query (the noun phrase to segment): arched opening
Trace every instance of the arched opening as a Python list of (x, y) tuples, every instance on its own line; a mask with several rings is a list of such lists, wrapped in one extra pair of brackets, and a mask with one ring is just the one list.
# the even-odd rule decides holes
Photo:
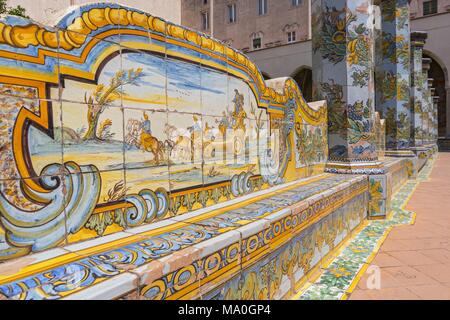
[(299, 68), (292, 74), (292, 78), (296, 81), (301, 90), (303, 94), (303, 96), (307, 102), (311, 102), (312, 100), (312, 72), (311, 68), (304, 66)]
[(433, 86), (436, 90), (434, 95), (439, 96), (438, 109), (438, 137), (445, 137), (447, 132), (447, 103), (446, 86), (447, 76), (446, 71), (441, 65), (436, 57), (432, 53), (428, 52), (424, 52), (424, 57), (431, 59), (431, 66), (428, 75), (428, 77), (433, 79)]

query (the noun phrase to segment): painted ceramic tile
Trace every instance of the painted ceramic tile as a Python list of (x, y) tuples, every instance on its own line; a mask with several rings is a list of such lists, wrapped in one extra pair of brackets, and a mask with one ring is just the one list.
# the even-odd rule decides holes
[[(166, 38), (165, 33), (166, 33), (165, 26), (161, 25), (163, 21), (158, 19), (158, 23), (160, 23), (160, 32), (156, 33), (151, 33), (151, 21), (148, 20), (145, 12), (137, 9), (135, 14), (131, 18), (135, 25), (129, 25), (130, 22), (128, 17), (120, 18), (118, 28), (120, 45), (125, 49), (154, 50), (161, 53), (165, 53), (165, 42)], [(132, 34), (129, 34), (128, 30), (136, 31)], [(114, 1), (120, 4), (120, 1)], [(127, 29), (123, 29), (125, 25)]]
[[(372, 127), (374, 106), (373, 99), (374, 92), (372, 75), (373, 63), (371, 55), (373, 26), (370, 22), (370, 13), (366, 1), (340, 2), (323, 1), (315, 4), (313, 14), (313, 55), (321, 55), (323, 62), (317, 59), (317, 66), (313, 71), (320, 73), (320, 78), (323, 82), (317, 89), (326, 97), (329, 104), (330, 156), (333, 160), (351, 159), (370, 160), (374, 158), (374, 151), (367, 152), (361, 149), (375, 149), (374, 142), (370, 140)], [(343, 69), (340, 73), (339, 68)]]
[[(90, 103), (120, 107), (122, 104), (122, 86), (128, 83), (135, 81), (140, 75), (133, 70), (122, 70), (121, 47), (117, 44), (110, 41), (106, 41), (91, 37), (86, 39), (95, 43), (93, 50), (96, 54), (89, 55), (86, 61), (80, 62), (65, 61), (60, 63), (60, 68), (75, 69), (81, 68), (83, 73), (88, 76), (88, 81), (82, 76), (64, 78), (62, 75), (61, 99), (67, 101), (82, 103)], [(105, 60), (101, 65), (97, 55), (103, 52), (108, 53)], [(59, 96), (56, 88), (51, 90), (52, 98), (57, 99)], [(62, 49), (60, 53), (72, 54)]]
[(201, 115), (183, 113), (169, 112), (168, 117), (168, 124), (169, 128), (168, 132), (169, 140), (174, 141), (173, 146), (171, 149), (169, 165), (170, 180), (171, 190), (183, 189), (192, 186), (200, 186), (203, 184), (202, 171), (202, 139), (203, 135), (202, 128), (202, 119)]
[[(239, 232), (231, 232), (235, 235), (233, 241), (230, 239), (225, 242), (220, 241), (214, 245), (215, 251), (201, 258), (201, 268), (199, 280), (201, 300), (213, 295), (217, 295), (219, 289), (224, 299), (229, 299), (238, 298), (239, 293), (230, 291), (237, 287), (233, 284), (237, 281), (243, 281), (239, 278), (241, 269), (241, 259), (240, 236)], [(210, 291), (216, 292), (211, 295)], [(231, 281), (231, 286), (227, 284)]]
[[(274, 166), (268, 170), (274, 170), (276, 167), (278, 172), (286, 172), (288, 164), (287, 159), (290, 159), (292, 152), (292, 147), (291, 140), (288, 138), (293, 127), (293, 125), (291, 122), (287, 122), (284, 118), (273, 118), (268, 125), (269, 129), (268, 138), (268, 144), (265, 151), (266, 155), (270, 156), (270, 158), (273, 162), (270, 164)], [(260, 149), (261, 152), (261, 146)]]
[(350, 294), (352, 286), (356, 284), (358, 280), (357, 276), (359, 271), (364, 264), (370, 262), (369, 257), (376, 253), (380, 244), (386, 236), (392, 226), (403, 225), (407, 225), (413, 223), (415, 215), (414, 212), (406, 211), (402, 209), (411, 194), (419, 182), (426, 179), (429, 175), (432, 165), (429, 164), (420, 172), (417, 180), (409, 180), (399, 191), (393, 198), (393, 215), (385, 220), (374, 220), (369, 222), (359, 233), (355, 235), (341, 252), (325, 269), (322, 275), (305, 291), (300, 294), (299, 299), (342, 299), (344, 293)]
[(166, 90), (166, 79), (167, 69), (164, 54), (157, 54), (139, 51), (129, 51), (122, 51), (122, 69), (125, 74), (133, 72), (133, 76), (126, 76), (129, 81), (125, 81), (122, 86), (122, 101), (124, 108), (133, 108), (151, 110), (165, 111), (167, 103)]
[[(45, 175), (34, 179), (25, 179), (13, 181), (6, 181), (1, 185), (7, 189), (1, 190), (2, 194), (10, 194), (11, 187), (15, 191), (8, 200), (10, 208), (8, 214), (4, 214), (2, 223), (8, 232), (6, 241), (13, 247), (24, 248), (32, 252), (40, 252), (66, 243), (83, 239), (83, 235), (78, 233), (87, 228), (96, 203), (102, 202), (100, 174), (88, 166), (80, 166), (73, 162), (66, 162), (62, 168), (60, 164), (53, 164), (45, 167)], [(37, 225), (24, 228), (22, 224), (18, 223), (17, 216), (31, 211), (36, 215), (35, 221)], [(25, 195), (25, 190), (40, 188), (43, 192)], [(14, 254), (15, 249), (9, 249), (8, 255)], [(59, 175), (62, 169), (65, 175)], [(92, 233), (86, 237), (91, 238)]]
[(244, 270), (240, 273), (229, 280), (222, 286), (210, 292), (203, 295), (202, 299), (233, 300), (269, 300), (269, 279), (270, 267), (269, 260), (265, 259), (255, 265)]
[(245, 119), (252, 116), (251, 112), (250, 95), (249, 88), (248, 84), (241, 80), (230, 75), (228, 78), (228, 103), (227, 112), (232, 116), (233, 120), (233, 124), (239, 125), (239, 119)]
[[(64, 203), (56, 203), (52, 204), (52, 197), (59, 197), (63, 198), (63, 193), (64, 185), (62, 176), (60, 174), (60, 165), (56, 164), (49, 167), (44, 171), (45, 175), (40, 177), (23, 179), (18, 179), (0, 180), (1, 206), (8, 210), (2, 213), (0, 231), (0, 261), (7, 260), (34, 251), (42, 251), (57, 245), (61, 245), (65, 243), (66, 236)], [(18, 218), (30, 212), (33, 212), (41, 217), (39, 221), (42, 225), (34, 227), (25, 227)], [(35, 186), (39, 186), (44, 192), (36, 194), (34, 200), (22, 190), (27, 190)], [(36, 204), (37, 196), (43, 202), (40, 204)], [(36, 237), (37, 233), (41, 236)]]
[[(184, 258), (185, 266), (172, 271), (173, 266), (168, 262), (167, 268), (170, 268), (170, 271), (158, 279), (149, 284), (142, 282), (139, 289), (140, 299), (143, 300), (186, 300), (199, 299), (200, 293), (199, 295), (200, 278), (202, 273), (203, 259), (190, 261), (190, 257), (186, 256)], [(177, 264), (176, 258), (172, 263)], [(145, 279), (144, 275), (141, 279)], [(151, 269), (149, 271), (151, 274)]]
[[(45, 175), (45, 179), (29, 184), (14, 184), (12, 195), (36, 195), (36, 199), (25, 199), (38, 207), (43, 207), (43, 199), (54, 196), (41, 215), (32, 218), (50, 219), (65, 211), (69, 242), (76, 242), (106, 235), (180, 214), (292, 180), (298, 172), (291, 164), (293, 123), (302, 114), (316, 125), (326, 122), (324, 107), (313, 110), (306, 105), (297, 86), (289, 79), (277, 82), (266, 84), (256, 66), (241, 53), (195, 31), (171, 24), (135, 9), (103, 3), (85, 5), (72, 10), (57, 22), (58, 32), (17, 17), (1, 17), (2, 22), (10, 32), (11, 40), (0, 45), (1, 98), (7, 107), (3, 109), (2, 149), (1, 166), (8, 175), (0, 178), (10, 183), (14, 178), (30, 176), (30, 172)], [(30, 226), (25, 222), (30, 243), (43, 241), (48, 248), (56, 246), (58, 240), (34, 234), (35, 227), (49, 228), (47, 222)], [(57, 172), (64, 172), (67, 193), (54, 195), (59, 186), (49, 178)], [(33, 297), (55, 298), (50, 285), (29, 292)], [(259, 204), (274, 209), (290, 201), (278, 198)], [(112, 264), (111, 271), (104, 279), (123, 270)], [(90, 274), (84, 285), (89, 286), (99, 275)], [(16, 78), (10, 77), (14, 68), (24, 71)], [(19, 54), (26, 58), (19, 62), (9, 57)], [(94, 268), (100, 256), (86, 262)], [(12, 95), (17, 95), (18, 105), (10, 101)], [(230, 216), (221, 223), (228, 223), (237, 216)], [(188, 234), (196, 235), (199, 229), (191, 229)], [(242, 213), (252, 221), (251, 213)], [(29, 251), (39, 252), (41, 245)], [(12, 255), (29, 253), (19, 250)], [(183, 237), (176, 235), (178, 241), (186, 241)], [(39, 105), (26, 101), (39, 100)], [(29, 117), (18, 117), (19, 112)], [(203, 47), (201, 55), (196, 49)], [(14, 130), (14, 147), (11, 134)], [(171, 111), (166, 117), (167, 106)]]
[(414, 129), (411, 130), (411, 135), (414, 145), (418, 146), (422, 145), (424, 140), (423, 121), (423, 111), (426, 105), (424, 99), (426, 88), (426, 82), (424, 78), (422, 62), (423, 50), (423, 46), (427, 37), (426, 33), (418, 32), (411, 33), (411, 49), (412, 53), (411, 62), (411, 74), (412, 72), (411, 80), (413, 87), (411, 93), (413, 98), (412, 105)]
[[(52, 124), (47, 125), (43, 125), (43, 120), (53, 116), (54, 112), (59, 113), (61, 107), (59, 102), (47, 100), (38, 99), (38, 90), (32, 87), (18, 86), (6, 84), (0, 85), (0, 101), (1, 105), (0, 112), (0, 135), (2, 150), (0, 157), (0, 179), (12, 179), (21, 177), (26, 178), (39, 176), (47, 165), (53, 163), (58, 164), (62, 164), (62, 146), (60, 137), (61, 125), (60, 118), (55, 118)], [(14, 157), (14, 148), (18, 148), (21, 145), (17, 138), (23, 134), (30, 140), (24, 147), (28, 147), (27, 151)], [(12, 129), (19, 116), (30, 121), (30, 126), (15, 126), (14, 130)], [(33, 163), (33, 167), (16, 166), (16, 164), (28, 162), (30, 158)], [(7, 92), (9, 95), (2, 94)]]
[[(73, 161), (83, 164), (93, 164), (101, 171), (118, 170), (123, 169), (124, 159), (124, 136), (123, 129), (124, 125), (123, 110), (114, 106), (110, 106), (91, 104), (84, 104), (68, 102), (63, 102), (61, 107), (63, 128), (62, 140), (63, 144), (63, 156), (64, 162)], [(55, 112), (55, 117), (59, 117), (58, 112)]]
[(169, 191), (169, 173), (168, 166), (161, 166), (157, 167), (147, 167), (128, 169), (125, 170), (126, 190), (128, 194), (135, 194), (140, 192), (144, 190), (149, 190), (153, 191), (160, 190), (167, 192)]
[(167, 127), (167, 112), (156, 112), (141, 110), (129, 109), (125, 109), (126, 128), (125, 143), (125, 184), (121, 190), (132, 197), (137, 194), (142, 195), (148, 193), (148, 197), (154, 201), (150, 208), (157, 208), (156, 203), (158, 199), (163, 200), (159, 204), (165, 204), (159, 207), (166, 208), (160, 213), (160, 217), (166, 216), (168, 212), (169, 192), (169, 166), (168, 161), (170, 150), (170, 143), (167, 137), (166, 131)]
[(311, 269), (317, 265), (321, 258), (321, 254), (320, 250), (318, 246), (316, 246), (317, 230), (316, 228), (312, 226), (307, 229), (299, 235), (294, 237), (292, 243), (292, 247), (293, 251), (298, 253), (296, 262), (294, 258), (293, 265), (292, 274), (293, 280), (297, 283), (306, 277), (306, 276)]
[(169, 140), (169, 136), (170, 132), (168, 122), (168, 113), (164, 111), (142, 110), (132, 109), (124, 108), (125, 126), (125, 132), (124, 136), (125, 148), (125, 166), (127, 169), (147, 167), (167, 167), (169, 154), (172, 146), (175, 142), (174, 140)]
[[(165, 21), (166, 27), (166, 49), (167, 57), (184, 60), (188, 55), (190, 60), (199, 65), (201, 61), (202, 54), (199, 52), (200, 44), (195, 38), (199, 35), (198, 31), (179, 26), (169, 22)], [(189, 46), (180, 45), (179, 38), (179, 33), (185, 31), (185, 29), (187, 34), (191, 41), (189, 41)], [(158, 29), (164, 30), (163, 29), (162, 23), (158, 25)], [(189, 47), (194, 47), (194, 50), (193, 50)], [(206, 39), (207, 35), (203, 38)], [(152, 33), (155, 34), (154, 30)]]
[[(52, 74), (51, 78), (47, 78), (51, 83), (48, 87), (53, 87), (58, 89), (59, 68), (58, 51), (58, 44), (56, 34), (58, 30), (53, 27), (40, 25), (41, 32), (46, 32), (53, 35), (48, 41), (47, 45), (38, 43), (32, 46), (27, 45), (18, 47), (9, 43), (3, 42), (0, 46), (1, 51), (7, 53), (0, 56), (0, 61), (3, 69), (2, 74), (5, 78), (2, 79), (2, 83), (9, 84), (23, 85), (33, 87), (40, 91), (38, 96), (42, 99), (53, 99), (57, 100), (59, 96), (53, 97), (49, 97), (46, 92), (45, 83), (35, 78), (30, 78), (31, 73), (27, 76), (17, 78), (17, 75), (25, 74), (31, 70), (45, 74)], [(14, 15), (4, 15), (0, 20), (6, 25), (14, 25), (19, 28), (23, 28), (30, 24), (30, 20)], [(36, 63), (36, 59), (20, 59), (18, 54), (23, 54), (27, 56), (36, 57), (39, 51), (47, 47), (49, 43), (51, 44), (50, 55), (44, 63)], [(12, 91), (10, 95), (15, 95)]]
[(227, 154), (226, 150), (231, 147), (227, 144), (226, 131), (223, 131), (222, 123), (223, 119), (219, 117), (203, 116), (203, 163), (204, 161), (203, 170), (203, 180), (206, 185), (215, 182), (226, 181), (230, 179), (230, 171), (227, 165)]
[[(229, 49), (222, 41), (218, 42), (214, 42), (214, 38), (207, 34), (206, 33), (204, 38), (205, 42), (203, 42), (201, 47), (202, 51), (198, 53), (199, 55), (200, 62), (203, 67), (211, 68), (221, 70), (225, 72), (229, 69), (227, 53)], [(214, 44), (214, 48), (211, 46), (212, 42)]]
[(305, 167), (310, 165), (314, 165), (326, 161), (326, 132), (323, 127), (317, 127), (305, 124), (299, 124), (295, 129), (295, 144), (296, 167), (299, 168)]
[[(73, 198), (73, 205), (66, 207), (66, 213), (68, 225), (67, 233), (67, 239), (68, 243), (74, 243), (121, 231), (124, 226), (117, 222), (121, 210), (108, 210), (107, 207), (94, 213), (95, 206), (91, 205), (93, 201), (102, 204), (117, 203), (123, 201), (125, 194), (125, 173), (123, 169), (117, 170), (104, 171), (100, 173), (90, 168), (91, 172), (87, 169), (81, 169), (75, 168), (68, 171), (71, 173), (64, 176), (64, 182), (67, 190), (75, 193), (80, 199)], [(83, 199), (80, 194), (76, 193), (78, 189), (91, 194)], [(84, 201), (82, 205), (77, 204), (75, 200)], [(70, 221), (73, 221), (70, 228)]]
[(205, 115), (227, 117), (231, 116), (227, 102), (228, 100), (228, 76), (226, 72), (219, 72), (209, 68), (202, 66), (201, 71), (201, 94), (202, 114)]
[(243, 276), (241, 280), (242, 286), (241, 300), (270, 300), (270, 276), (274, 266), (268, 259), (264, 259), (259, 263), (255, 266), (243, 271)]
[(240, 273), (229, 280), (221, 286), (209, 292), (202, 295), (202, 300), (242, 300), (242, 293), (243, 293), (241, 289), (245, 280), (244, 279), (241, 273)]
[(202, 88), (201, 77), (201, 69), (199, 64), (189, 63), (178, 61), (180, 60), (166, 59), (167, 67), (167, 102), (169, 111), (182, 112), (187, 112), (201, 114), (202, 110), (201, 101), (201, 92)]

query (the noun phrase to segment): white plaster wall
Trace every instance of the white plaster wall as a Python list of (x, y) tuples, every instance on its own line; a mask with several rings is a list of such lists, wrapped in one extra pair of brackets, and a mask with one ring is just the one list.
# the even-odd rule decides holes
[(311, 41), (304, 41), (293, 44), (255, 51), (247, 53), (251, 60), (259, 67), (261, 71), (267, 73), (271, 78), (291, 76), (300, 68), (304, 66), (312, 67), (312, 54)]

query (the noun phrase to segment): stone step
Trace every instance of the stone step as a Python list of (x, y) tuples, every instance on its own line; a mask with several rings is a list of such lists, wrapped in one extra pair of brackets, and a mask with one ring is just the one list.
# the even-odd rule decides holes
[(445, 151), (450, 151), (450, 139), (444, 138), (438, 140), (438, 144), (439, 150), (440, 152)]

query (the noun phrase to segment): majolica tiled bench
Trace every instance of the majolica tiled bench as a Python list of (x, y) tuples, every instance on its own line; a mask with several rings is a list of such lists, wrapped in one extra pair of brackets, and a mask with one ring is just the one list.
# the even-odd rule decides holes
[(306, 279), (309, 273), (366, 218), (368, 203), (368, 176), (322, 174), (314, 177), (282, 185), (177, 217), (92, 240), (35, 254), (0, 264), (0, 297), (11, 299), (200, 299), (277, 299), (290, 297)]
[(391, 211), (391, 198), (399, 189), (408, 178), (414, 177), (415, 165), (411, 158), (386, 158), (383, 162), (385, 174), (371, 175), (369, 177), (370, 194), (369, 213), (369, 218), (385, 218)]

